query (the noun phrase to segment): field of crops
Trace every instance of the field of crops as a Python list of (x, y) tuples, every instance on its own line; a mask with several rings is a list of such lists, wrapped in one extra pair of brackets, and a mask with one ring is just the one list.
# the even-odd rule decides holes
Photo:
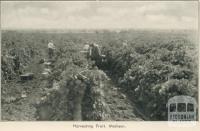
[[(194, 97), (197, 101), (198, 95), (198, 46), (195, 38), (196, 33), (192, 31), (140, 30), (125, 30), (120, 32), (104, 30), (96, 31), (2, 31), (1, 58), (1, 83), (2, 119), (5, 120), (103, 120), (121, 121), (126, 120), (132, 121), (141, 120), (167, 120), (167, 111), (166, 104), (169, 98), (178, 95), (186, 95)], [(94, 42), (101, 46), (102, 53), (106, 55), (106, 59), (103, 63), (97, 64), (98, 70), (91, 69), (88, 82), (76, 79), (72, 76), (84, 70), (89, 63), (89, 66), (96, 63), (93, 61), (88, 61), (84, 55), (80, 53), (84, 46), (87, 42)], [(51, 76), (47, 79), (43, 79), (42, 72), (44, 68), (40, 61), (47, 58), (47, 45), (50, 40), (53, 40), (56, 47), (56, 57), (54, 60), (54, 65)], [(99, 71), (106, 74), (110, 80), (103, 80), (103, 88), (97, 88), (92, 80)], [(35, 75), (33, 80), (21, 82), (19, 76), (27, 72), (31, 72)], [(17, 62), (7, 57), (13, 53), (18, 57)], [(127, 42), (126, 47), (121, 43)]]

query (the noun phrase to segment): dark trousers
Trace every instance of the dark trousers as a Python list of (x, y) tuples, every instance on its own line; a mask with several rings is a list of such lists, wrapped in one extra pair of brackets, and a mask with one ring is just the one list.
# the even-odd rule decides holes
[(54, 55), (54, 49), (49, 48), (48, 52), (49, 58), (50, 59), (52, 59)]

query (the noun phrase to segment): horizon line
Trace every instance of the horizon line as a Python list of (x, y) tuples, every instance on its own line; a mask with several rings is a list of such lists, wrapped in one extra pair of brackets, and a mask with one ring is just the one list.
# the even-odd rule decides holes
[(23, 29), (17, 28), (2, 28), (1, 26), (0, 30), (45, 30), (43, 31), (48, 30), (66, 30), (64, 31), (68, 30), (72, 31), (70, 30), (198, 30), (198, 27), (197, 29), (195, 28), (67, 28), (63, 29), (59, 28), (41, 28), (43, 29), (35, 28), (21, 28)]

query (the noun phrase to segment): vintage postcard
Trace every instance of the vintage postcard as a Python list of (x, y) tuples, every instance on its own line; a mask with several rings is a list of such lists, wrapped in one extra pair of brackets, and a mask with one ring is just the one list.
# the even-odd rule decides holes
[(119, 130), (136, 128), (146, 122), (170, 124), (177, 122), (194, 122), (192, 126), (199, 126), (199, 86), (199, 34), (198, 25), (199, 1), (193, 1), (1, 1), (1, 96), (1, 124), (11, 122), (36, 122), (39, 124), (46, 122), (56, 123), (57, 122), (66, 123), (71, 127), (65, 129), (98, 129), (107, 130), (114, 129)]

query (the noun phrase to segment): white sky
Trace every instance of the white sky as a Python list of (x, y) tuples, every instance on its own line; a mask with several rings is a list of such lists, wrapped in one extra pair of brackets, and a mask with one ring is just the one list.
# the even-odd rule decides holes
[(163, 2), (159, 1), (149, 2), (145, 1), (141, 2), (115, 2), (101, 2), (97, 1), (91, 2), (69, 2), (65, 1), (51, 2), (52, 1), (44, 2), (20, 2), (9, 1), (5, 2), (1, 2), (1, 28), (18, 29), (82, 29), (93, 29), (132, 28), (148, 28), (171, 29), (197, 29), (198, 25), (198, 1), (185, 2), (187, 1), (177, 2)]

